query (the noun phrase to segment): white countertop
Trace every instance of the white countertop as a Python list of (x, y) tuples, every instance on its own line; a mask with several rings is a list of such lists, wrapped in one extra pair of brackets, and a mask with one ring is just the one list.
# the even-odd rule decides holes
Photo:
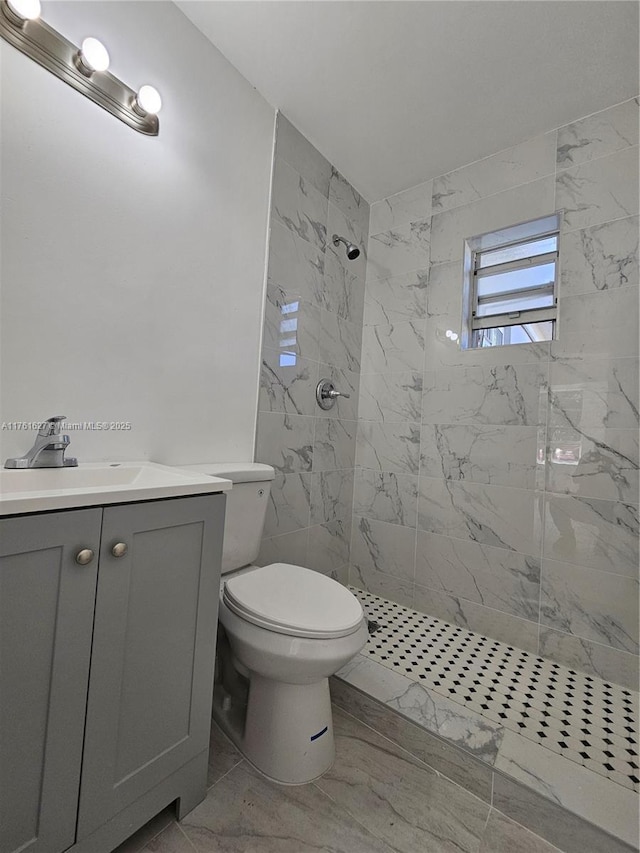
[(225, 492), (233, 488), (230, 480), (190, 470), (143, 461), (139, 462), (101, 463), (81, 463), (75, 468), (0, 469), (0, 516), (91, 506), (203, 494)]

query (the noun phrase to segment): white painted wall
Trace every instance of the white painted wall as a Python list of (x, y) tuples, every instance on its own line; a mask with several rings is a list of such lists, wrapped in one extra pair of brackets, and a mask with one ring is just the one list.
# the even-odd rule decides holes
[[(61, 413), (73, 421), (131, 421), (130, 432), (73, 432), (71, 452), (82, 460), (149, 458), (168, 463), (253, 458), (268, 205), (274, 122), (273, 109), (171, 2), (44, 2), (43, 18), (76, 44), (89, 34), (100, 38), (111, 51), (111, 71), (134, 88), (150, 81), (164, 96), (158, 139), (138, 134), (2, 41), (2, 160), (0, 314), (0, 421), (30, 421)], [(0, 455), (15, 455), (29, 449), (33, 433), (0, 431)]]

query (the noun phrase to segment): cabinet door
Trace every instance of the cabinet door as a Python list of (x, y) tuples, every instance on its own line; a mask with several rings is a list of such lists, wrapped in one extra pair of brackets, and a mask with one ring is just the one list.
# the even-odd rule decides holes
[[(192, 497), (105, 508), (95, 618), (78, 831), (80, 841), (207, 747), (209, 735), (225, 497), (215, 495)], [(121, 542), (127, 546), (126, 555), (114, 558), (111, 548)]]
[[(0, 519), (0, 853), (57, 853), (73, 845), (75, 834), (102, 511), (93, 509)], [(88, 565), (79, 565), (74, 558), (81, 549), (93, 549), (95, 556)]]

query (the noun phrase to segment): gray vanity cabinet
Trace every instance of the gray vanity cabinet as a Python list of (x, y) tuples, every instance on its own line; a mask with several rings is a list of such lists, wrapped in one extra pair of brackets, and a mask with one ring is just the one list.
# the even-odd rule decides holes
[(205, 797), (225, 496), (213, 494), (0, 519), (0, 853), (108, 853), (165, 806), (177, 800), (180, 817)]
[(100, 509), (83, 510), (0, 519), (0, 853), (50, 853), (64, 850), (74, 844), (81, 765), (97, 571), (97, 559), (84, 566), (75, 562), (78, 551), (89, 548), (98, 554), (102, 513)]
[[(77, 838), (86, 837), (192, 759), (208, 749), (224, 505), (224, 497), (193, 497), (105, 508), (104, 512), (86, 728), (86, 739)], [(128, 546), (125, 556), (113, 557), (112, 549), (121, 542)]]

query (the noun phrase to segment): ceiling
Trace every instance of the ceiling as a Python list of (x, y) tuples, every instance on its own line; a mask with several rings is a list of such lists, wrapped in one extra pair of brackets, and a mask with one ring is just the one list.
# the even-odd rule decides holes
[(370, 2), (366, 0), (184, 0), (177, 5), (274, 107), (280, 108), (299, 130), (336, 166), (369, 201), (374, 201), (638, 94), (638, 3), (631, 0), (442, 0)]

